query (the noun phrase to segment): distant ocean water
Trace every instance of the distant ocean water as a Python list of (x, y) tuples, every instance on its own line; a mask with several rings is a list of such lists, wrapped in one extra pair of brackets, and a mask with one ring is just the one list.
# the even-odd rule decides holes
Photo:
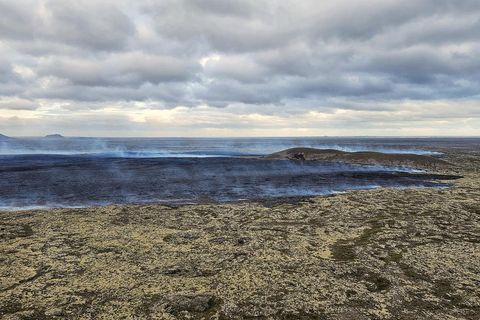
[(346, 151), (375, 151), (391, 153), (435, 154), (435, 151), (429, 150), (432, 146), (432, 140), (426, 139), (361, 138), (334, 138), (326, 137), (324, 138), (58, 138), (28, 138), (0, 140), (0, 155), (41, 154), (56, 154), (67, 155), (88, 154), (100, 156), (135, 157), (206, 157), (263, 155), (268, 154), (291, 147), (310, 147), (328, 149), (334, 149)]
[(347, 151), (376, 151), (390, 153), (409, 153), (438, 155), (436, 147), (454, 147), (471, 142), (435, 139), (349, 138), (197, 138), (62, 138), (56, 139), (36, 138), (0, 140), (0, 208), (63, 207), (132, 203), (188, 203), (270, 199), (275, 198), (321, 195), (355, 189), (366, 189), (380, 187), (443, 187), (447, 185), (404, 168), (350, 165), (331, 163), (256, 160), (248, 157), (265, 155), (287, 148), (300, 146), (335, 149)]

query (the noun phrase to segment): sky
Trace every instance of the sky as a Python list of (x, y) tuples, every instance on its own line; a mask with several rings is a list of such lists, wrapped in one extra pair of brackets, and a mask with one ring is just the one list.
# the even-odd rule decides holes
[(238, 1), (214, 0), (0, 0), (0, 133), (13, 136), (37, 136), (54, 133), (70, 136), (133, 136), (138, 137), (185, 136), (430, 136), (480, 135), (480, 0), (341, 0), (329, 1), (307, 0), (244, 0)]

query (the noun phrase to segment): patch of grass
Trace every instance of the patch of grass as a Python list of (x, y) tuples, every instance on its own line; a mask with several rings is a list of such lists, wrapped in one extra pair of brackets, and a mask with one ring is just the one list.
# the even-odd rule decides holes
[(355, 259), (356, 258), (355, 249), (355, 244), (350, 241), (346, 240), (341, 240), (337, 241), (332, 245), (331, 250), (332, 256), (334, 260), (345, 261), (350, 261)]
[(350, 240), (339, 240), (334, 243), (331, 248), (332, 255), (333, 259), (341, 261), (351, 261), (356, 258), (355, 251), (355, 247), (363, 246), (369, 243), (374, 236), (382, 231), (381, 217), (370, 221), (371, 227), (364, 230), (362, 234), (358, 237)]
[(389, 289), (391, 285), (391, 282), (386, 278), (376, 274), (371, 274), (365, 278), (371, 284), (367, 285), (367, 289), (372, 292), (376, 292), (385, 291)]
[(374, 236), (382, 231), (383, 226), (381, 222), (382, 217), (380, 217), (370, 222), (371, 227), (367, 229), (365, 229), (361, 236), (355, 240), (355, 244), (358, 245), (363, 245), (368, 243)]
[(462, 302), (463, 298), (463, 297), (451, 293), (455, 291), (454, 290), (451, 280), (446, 279), (442, 279), (434, 282), (433, 292), (437, 297), (442, 298), (448, 300), (451, 304), (456, 305)]
[(25, 315), (21, 316), (21, 319), (24, 320), (47, 320), (48, 318), (43, 311), (39, 310), (34, 310), (34, 312), (33, 313), (29, 315)]
[(30, 225), (26, 224), (5, 224), (0, 226), (0, 240), (5, 240), (14, 239), (20, 237), (28, 237), (34, 234), (34, 233)]
[(17, 301), (12, 300), (0, 304), (0, 315), (4, 315), (13, 314), (22, 310), (22, 305)]
[(398, 263), (402, 260), (403, 256), (402, 252), (400, 252), (388, 251), (388, 256), (386, 261), (389, 262), (393, 262)]
[(426, 275), (420, 272), (419, 272), (412, 267), (404, 263), (400, 263), (399, 265), (405, 275), (409, 278), (415, 281), (430, 281), (431, 279)]

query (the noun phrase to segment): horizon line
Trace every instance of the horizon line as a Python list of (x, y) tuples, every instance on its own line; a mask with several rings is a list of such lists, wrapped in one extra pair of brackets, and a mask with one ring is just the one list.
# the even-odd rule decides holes
[[(67, 138), (109, 138), (138, 139), (250, 139), (254, 138), (265, 139), (300, 138), (480, 138), (480, 135), (318, 135), (296, 136), (100, 136), (66, 135), (58, 134), (62, 136), (57, 139)], [(4, 135), (5, 137), (14, 139), (31, 138), (45, 138), (50, 135), (57, 135), (55, 134), (49, 134), (34, 136), (28, 135), (22, 136)]]

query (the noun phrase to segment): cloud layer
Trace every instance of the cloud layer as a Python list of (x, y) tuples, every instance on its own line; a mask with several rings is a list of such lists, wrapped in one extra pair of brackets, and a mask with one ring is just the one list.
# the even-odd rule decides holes
[(70, 135), (130, 135), (145, 136), (180, 135), (184, 136), (207, 135), (428, 135), (447, 134), (480, 135), (480, 2), (472, 0), (451, 1), (443, 0), (401, 1), (397, 0), (329, 1), (304, 0), (300, 1), (147, 0), (131, 1), (0, 0), (0, 131), (12, 135), (39, 135), (55, 131)]

